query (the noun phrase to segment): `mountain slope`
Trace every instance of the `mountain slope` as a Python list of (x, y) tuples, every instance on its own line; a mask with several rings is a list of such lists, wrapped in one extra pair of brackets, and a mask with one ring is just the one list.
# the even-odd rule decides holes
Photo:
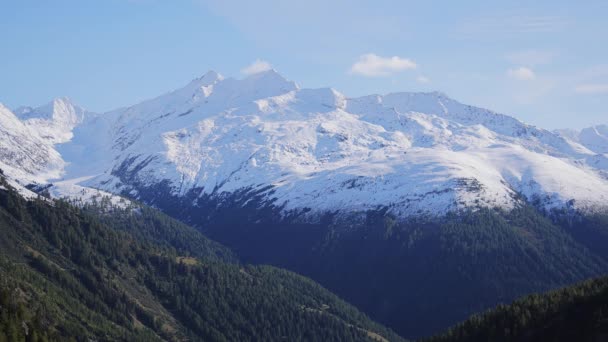
[[(290, 269), (314, 279), (355, 305), (375, 319), (409, 338), (428, 336), (445, 329), (472, 314), (530, 293), (545, 291), (608, 273), (606, 216), (565, 224), (554, 222), (528, 206), (505, 212), (485, 209), (451, 215), (438, 220), (419, 219), (402, 222), (381, 211), (368, 211), (363, 224), (344, 224), (327, 215), (319, 224), (267, 220), (267, 212), (260, 212), (249, 207), (236, 206), (207, 221), (202, 220), (206, 235), (231, 247), (239, 256), (250, 262), (276, 265)], [(195, 212), (178, 212), (184, 205), (176, 204), (175, 211), (168, 211), (173, 215), (193, 217)]]
[(36, 131), (32, 129), (19, 120), (9, 109), (0, 104), (0, 168), (17, 178), (27, 181), (35, 180), (44, 181), (48, 179), (56, 178), (60, 176), (65, 163), (60, 154), (50, 145), (41, 138)]
[(586, 128), (581, 131), (578, 137), (580, 143), (595, 152), (602, 154), (608, 153), (608, 125), (599, 125), (592, 127)]
[(444, 334), (427, 340), (428, 341), (540, 341), (604, 341), (608, 339), (608, 278), (600, 278), (544, 294), (530, 296), (520, 299), (509, 305), (502, 305), (485, 313), (473, 316), (468, 320), (452, 328)]
[(608, 154), (608, 125), (596, 125), (598, 126), (589, 127), (579, 131), (575, 130), (558, 130), (557, 133), (575, 142), (579, 143), (595, 153), (602, 154)]
[(608, 125), (596, 125), (598, 126), (589, 127), (579, 131), (570, 129), (562, 130), (558, 130), (557, 133), (575, 143), (577, 143), (596, 154), (587, 158), (587, 163), (593, 167), (599, 169), (604, 178), (608, 178)]
[(385, 328), (372, 322), (352, 307), (310, 280), (280, 269), (236, 264), (232, 253), (225, 248), (204, 238), (196, 231), (152, 210), (144, 208), (117, 209), (105, 202), (98, 206), (87, 205), (84, 211), (63, 202), (25, 201), (0, 177), (0, 227), (2, 231), (0, 238), (0, 339), (19, 340), (35, 336), (55, 340), (122, 340), (126, 341), (181, 340), (244, 341), (259, 340), (341, 340), (400, 341), (399, 337)]
[(160, 184), (167, 185), (164, 196), (213, 197), (219, 199), (250, 191), (262, 196), (265, 203), (277, 207), (283, 215), (295, 212), (306, 212), (305, 219), (317, 219), (324, 213), (338, 210), (349, 213), (387, 206), (391, 214), (401, 218), (426, 215), (444, 215), (448, 212), (478, 206), (511, 208), (519, 204), (519, 196), (546, 209), (570, 207), (591, 212), (605, 208), (608, 181), (602, 174), (605, 168), (594, 153), (579, 143), (542, 129), (527, 125), (511, 117), (459, 103), (439, 93), (402, 93), (349, 99), (333, 89), (301, 89), (275, 72), (269, 71), (241, 80), (225, 79), (215, 73), (209, 73), (179, 90), (127, 108), (104, 114), (114, 125), (106, 140), (112, 141), (111, 164), (95, 170), (102, 175), (83, 183), (115, 193), (122, 193), (147, 201), (141, 193)]
[(398, 93), (349, 98), (333, 89), (303, 89), (271, 70), (237, 80), (210, 72), (177, 90), (129, 107), (102, 114), (89, 113), (62, 98), (38, 109), (22, 108), (16, 111), (25, 125), (46, 142), (50, 153), (59, 152), (65, 164), (56, 165), (54, 174), (39, 174), (45, 181), (79, 179), (76, 183), (148, 201), (142, 194), (163, 185), (165, 192), (161, 195), (218, 200), (255, 194), (262, 203), (279, 209), (280, 215), (301, 214), (302, 220), (316, 220), (328, 212), (340, 211), (348, 214), (385, 207), (395, 217), (441, 216), (451, 212), (479, 206), (513, 208), (525, 200), (547, 210), (567, 208), (593, 213), (605, 209), (608, 198), (608, 158), (590, 147), (602, 144), (601, 126), (581, 139), (573, 139), (525, 124), (511, 117), (460, 103), (440, 93)]
[(52, 196), (84, 197), (84, 202), (93, 200), (100, 189), (144, 202), (207, 233), (211, 237), (233, 248), (236, 254), (248, 262), (273, 264), (310, 276), (405, 336), (423, 336), (445, 328), (475, 312), (532, 292), (543, 291), (607, 273), (605, 216), (608, 200), (608, 158), (590, 148), (581, 141), (526, 124), (511, 117), (460, 103), (440, 93), (400, 93), (350, 98), (333, 89), (302, 89), (273, 70), (238, 80), (210, 72), (182, 88), (147, 101), (99, 115), (88, 114), (72, 131), (72, 138), (64, 143), (43, 140), (66, 163), (56, 168), (60, 178), (46, 177), (34, 172)]

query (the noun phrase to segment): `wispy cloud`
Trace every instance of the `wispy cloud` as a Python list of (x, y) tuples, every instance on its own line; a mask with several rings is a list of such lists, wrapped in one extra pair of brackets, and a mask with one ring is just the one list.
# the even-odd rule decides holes
[(413, 61), (409, 59), (396, 56), (390, 57), (382, 57), (372, 53), (361, 55), (359, 58), (351, 67), (349, 73), (359, 75), (370, 77), (375, 77), (388, 76), (395, 73), (417, 68), (417, 64)]
[(588, 84), (580, 84), (575, 87), (575, 92), (581, 94), (608, 94), (608, 83), (590, 83)]
[(493, 15), (485, 16), (480, 19), (476, 18), (468, 20), (462, 24), (456, 31), (457, 36), (461, 38), (477, 38), (484, 37), (496, 39), (500, 37), (519, 36), (523, 34), (552, 33), (562, 31), (570, 24), (566, 18), (559, 16), (544, 15), (540, 16), (530, 15), (507, 15), (501, 14), (499, 15)]
[(569, 80), (569, 84), (576, 84), (575, 88), (572, 88), (575, 93), (580, 94), (592, 95), (603, 94), (608, 94), (608, 64), (601, 64), (588, 67), (578, 72)]
[(582, 80), (586, 80), (585, 84), (586, 83), (591, 83), (592, 79), (594, 83), (599, 83), (595, 81), (598, 79), (604, 79), (608, 78), (608, 64), (601, 64), (585, 68), (585, 69), (579, 72), (578, 77)]
[(266, 71), (272, 69), (272, 65), (268, 62), (263, 60), (257, 59), (256, 61), (244, 68), (240, 71), (245, 75), (251, 75)]
[(530, 81), (536, 79), (536, 75), (532, 69), (525, 67), (519, 67), (515, 68), (512, 68), (507, 70), (507, 76), (513, 79), (515, 79), (521, 81)]

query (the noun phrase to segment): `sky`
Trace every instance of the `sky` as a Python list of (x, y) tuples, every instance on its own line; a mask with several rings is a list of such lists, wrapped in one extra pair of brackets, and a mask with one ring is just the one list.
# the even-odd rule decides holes
[(133, 104), (180, 87), (209, 70), (214, 70), (227, 77), (241, 78), (271, 67), (303, 88), (332, 87), (350, 97), (404, 91), (440, 91), (461, 102), (491, 109), (544, 128), (581, 128), (608, 122), (608, 1), (507, 1), (305, 0), (248, 0), (0, 0), (0, 102), (11, 108), (22, 105), (39, 106), (59, 96), (68, 96), (76, 103), (92, 111), (101, 112)]

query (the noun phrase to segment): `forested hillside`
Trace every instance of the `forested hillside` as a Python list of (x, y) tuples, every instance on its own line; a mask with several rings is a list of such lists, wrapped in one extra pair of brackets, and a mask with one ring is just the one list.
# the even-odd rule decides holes
[(373, 322), (354, 308), (312, 281), (290, 272), (267, 266), (240, 265), (230, 250), (205, 238), (198, 232), (149, 208), (108, 208), (106, 203), (79, 209), (65, 202), (40, 199), (26, 202), (1, 179), (0, 197), (0, 341), (63, 341), (67, 340), (132, 341), (168, 340), (177, 341), (269, 341), (278, 340), (301, 341), (309, 340), (340, 341), (354, 340), (399, 341), (401, 337)]
[[(130, 341), (173, 340), (251, 341), (256, 340), (400, 341), (401, 337), (378, 324), (309, 279), (275, 267), (242, 265), (231, 250), (205, 237), (200, 232), (153, 209), (137, 204), (118, 208), (106, 200), (78, 207), (63, 201), (52, 201), (42, 198), (26, 201), (2, 181), (0, 198), (0, 341), (126, 340)], [(324, 227), (290, 226), (290, 234), (300, 234), (299, 244), (280, 244), (287, 231), (272, 223), (258, 230), (241, 230), (237, 245), (226, 235), (218, 234), (250, 261), (269, 262), (298, 269), (319, 279), (376, 317), (408, 336), (423, 336), (425, 331), (440, 332), (441, 326), (464, 315), (491, 307), (494, 301), (508, 302), (522, 293), (529, 293), (600, 274), (606, 269), (604, 242), (606, 235), (605, 216), (571, 217), (555, 215), (554, 222), (528, 206), (508, 213), (486, 210), (455, 216), (443, 222), (411, 222), (402, 225), (387, 216), (370, 214), (365, 227), (347, 230), (330, 224)], [(533, 295), (469, 319), (430, 341), (525, 340), (532, 341), (542, 339), (566, 341), (580, 336), (582, 340), (595, 341), (606, 337), (608, 281), (605, 277), (543, 295)], [(430, 319), (417, 328), (410, 312), (429, 318), (433, 311), (441, 313), (435, 321)], [(223, 234), (234, 234), (236, 230), (226, 229)]]
[(608, 277), (586, 281), (580, 284), (540, 295), (533, 295), (522, 298), (509, 305), (502, 305), (485, 313), (476, 315), (452, 328), (446, 333), (427, 340), (429, 342), (518, 341), (548, 341), (561, 342), (578, 341), (583, 342), (608, 341)]
[(230, 247), (248, 262), (270, 264), (289, 269), (310, 277), (364, 311), (374, 319), (390, 327), (405, 337), (418, 338), (431, 335), (463, 320), (473, 314), (516, 299), (527, 294), (547, 291), (608, 273), (606, 216), (585, 217), (547, 216), (527, 204), (508, 212), (498, 209), (483, 209), (453, 214), (439, 220), (413, 219), (405, 222), (397, 220), (381, 211), (369, 212), (363, 224), (348, 224), (334, 221), (330, 215), (314, 225), (293, 221), (273, 221), (272, 217), (249, 207), (234, 206), (209, 220), (191, 211), (187, 216), (198, 220), (206, 235)]

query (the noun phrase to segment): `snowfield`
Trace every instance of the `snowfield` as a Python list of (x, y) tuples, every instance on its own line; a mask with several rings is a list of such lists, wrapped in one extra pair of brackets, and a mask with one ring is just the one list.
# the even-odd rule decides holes
[(306, 209), (311, 217), (328, 211), (356, 212), (382, 208), (401, 218), (420, 215), (442, 215), (450, 211), (482, 206), (511, 208), (523, 198), (547, 209), (566, 208), (587, 211), (604, 210), (608, 205), (608, 126), (598, 126), (578, 132), (568, 131), (551, 132), (523, 123), (512, 117), (457, 102), (440, 93), (399, 93), (350, 98), (333, 89), (303, 89), (272, 70), (237, 80), (209, 72), (180, 89), (136, 105), (102, 114), (89, 113), (62, 98), (40, 109), (25, 108), (12, 112), (0, 106), (0, 167), (24, 182), (54, 182), (54, 196), (75, 196), (86, 192), (82, 186), (117, 194), (128, 193), (137, 198), (141, 187), (153, 187), (159, 183), (168, 184), (173, 195), (226, 196), (244, 189), (257, 189), (266, 199), (286, 212)]

